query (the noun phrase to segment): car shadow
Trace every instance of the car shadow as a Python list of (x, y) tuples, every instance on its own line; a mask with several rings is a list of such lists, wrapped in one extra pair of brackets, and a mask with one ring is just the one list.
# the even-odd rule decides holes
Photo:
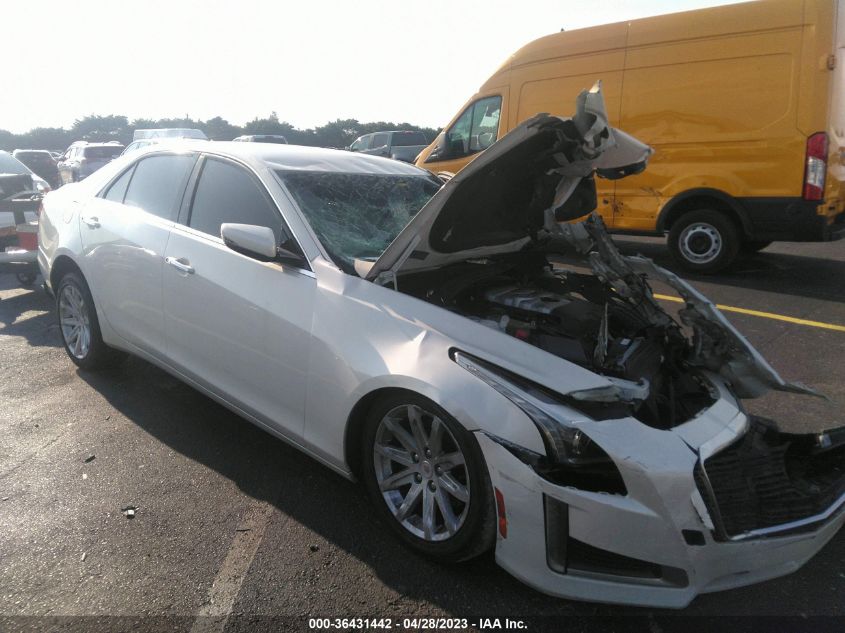
[(845, 278), (845, 261), (838, 259), (795, 254), (782, 251), (799, 245), (777, 245), (777, 251), (766, 250), (753, 254), (741, 255), (729, 269), (715, 275), (700, 275), (680, 270), (671, 257), (664, 240), (650, 238), (631, 238), (615, 235), (613, 240), (624, 255), (640, 254), (653, 260), (659, 265), (675, 272), (687, 280), (815, 299), (845, 303), (845, 286), (830, 281)]
[[(51, 298), (38, 287), (24, 289), (10, 296), (6, 295), (0, 301), (0, 336), (15, 336), (24, 338), (32, 346), (60, 347), (61, 343)], [(0, 290), (9, 290), (21, 287), (13, 275), (0, 275)]]
[[(197, 391), (142, 360), (131, 358), (107, 374), (79, 372), (80, 377), (106, 398), (115, 409), (171, 449), (214, 470), (237, 485), (247, 496), (273, 504), (281, 513), (367, 565), (384, 585), (404, 597), (431, 603), (449, 613), (462, 616), (605, 617), (611, 619), (621, 616), (665, 617), (679, 612), (604, 605), (550, 598), (517, 581), (495, 564), (492, 553), (458, 565), (438, 565), (407, 550), (372, 511), (362, 486), (349, 481), (291, 447), (245, 421)], [(697, 598), (687, 615), (766, 614), (771, 606), (771, 592), (776, 582), (788, 605), (789, 596), (800, 604), (795, 613), (830, 613), (830, 596), (798, 590), (815, 574), (835, 574), (836, 563), (822, 570), (813, 561), (791, 578), (770, 583), (761, 591), (760, 586)], [(829, 543), (826, 558), (845, 560), (845, 539)], [(261, 577), (261, 565), (272, 568), (274, 560), (256, 556), (244, 585), (248, 587), (250, 575)], [(272, 558), (276, 543), (260, 550)], [(378, 611), (366, 611), (370, 618)]]

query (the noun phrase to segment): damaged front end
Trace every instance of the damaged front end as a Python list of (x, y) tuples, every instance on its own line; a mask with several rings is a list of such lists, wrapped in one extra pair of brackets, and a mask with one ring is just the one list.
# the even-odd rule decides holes
[(717, 541), (738, 541), (767, 536), (797, 534), (814, 529), (834, 516), (845, 506), (845, 427), (811, 434), (792, 434), (779, 431), (775, 423), (765, 418), (751, 416), (746, 434), (710, 456), (704, 452), (695, 470), (695, 482), (712, 521), (712, 533)]
[[(698, 418), (717, 419), (715, 404), (727, 397), (741, 422), (715, 450), (684, 440), (696, 457), (695, 484), (700, 495), (698, 512), (718, 540), (732, 540), (813, 525), (838, 511), (845, 500), (843, 429), (810, 436), (789, 435), (742, 413), (736, 398), (755, 398), (771, 390), (818, 396), (817, 392), (801, 384), (785, 381), (707, 298), (677, 276), (641, 256), (622, 256), (612, 241), (596, 209), (595, 177), (617, 179), (644, 170), (652, 149), (608, 125), (599, 85), (579, 96), (576, 115), (571, 120), (539, 114), (500, 140), (443, 187), (366, 273), (368, 279), (436, 305), (592, 372), (601, 379), (594, 387), (567, 388), (564, 366), (552, 364), (542, 384), (527, 380), (487, 360), (453, 349), (453, 360), (506, 396), (532, 419), (543, 437), (546, 455), (538, 455), (499, 438), (492, 438), (545, 480), (582, 490), (624, 495), (629, 493), (610, 455), (588, 438), (592, 421), (633, 419), (656, 430), (676, 429)], [(678, 322), (655, 299), (649, 280), (667, 284), (684, 299)], [(727, 430), (732, 419), (719, 421)]]
[[(713, 402), (713, 390), (704, 375), (711, 372), (720, 375), (738, 398), (755, 398), (770, 389), (817, 395), (811, 388), (784, 380), (706, 297), (669, 271), (642, 257), (623, 256), (613, 243), (596, 209), (595, 177), (615, 179), (643, 171), (653, 150), (608, 123), (599, 83), (578, 97), (576, 115), (569, 119), (540, 114), (516, 128), (445, 185), (371, 267), (366, 277), (440, 306), (519, 339), (607, 378), (603, 386), (567, 395), (586, 402), (628, 404), (641, 421), (661, 429), (682, 424)], [(685, 301), (678, 324), (655, 300), (648, 278), (670, 285)], [(682, 325), (693, 330), (689, 338)]]

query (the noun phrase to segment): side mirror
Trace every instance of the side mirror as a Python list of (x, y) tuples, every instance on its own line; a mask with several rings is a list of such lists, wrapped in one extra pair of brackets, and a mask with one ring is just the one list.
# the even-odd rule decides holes
[(235, 251), (261, 261), (278, 261), (282, 263), (302, 268), (307, 266), (305, 258), (299, 254), (278, 246), (274, 232), (268, 227), (234, 223), (224, 223), (221, 227), (221, 236), (226, 246)]
[(269, 227), (232, 223), (224, 223), (221, 227), (221, 236), (226, 246), (235, 251), (250, 256), (256, 256), (267, 261), (275, 259), (277, 246), (275, 235)]
[(433, 161), (439, 161), (449, 159), (449, 137), (448, 132), (444, 132), (435, 139), (436, 144), (428, 158), (427, 157), (426, 162)]

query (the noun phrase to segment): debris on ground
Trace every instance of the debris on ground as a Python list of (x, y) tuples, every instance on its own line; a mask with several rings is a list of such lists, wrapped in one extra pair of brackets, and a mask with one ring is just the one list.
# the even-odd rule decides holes
[(88, 457), (84, 459), (84, 463), (88, 463), (92, 462), (95, 458), (95, 454), (94, 456), (93, 454)]
[(319, 546), (315, 544), (313, 544), (309, 546), (309, 548), (311, 552), (315, 552), (319, 551)]
[(80, 560), (81, 562), (85, 562), (85, 561), (87, 557), (87, 553), (85, 552), (84, 552), (81, 557)]
[(123, 508), (122, 507), (121, 511), (127, 519), (133, 519), (138, 508), (135, 506), (127, 506)]

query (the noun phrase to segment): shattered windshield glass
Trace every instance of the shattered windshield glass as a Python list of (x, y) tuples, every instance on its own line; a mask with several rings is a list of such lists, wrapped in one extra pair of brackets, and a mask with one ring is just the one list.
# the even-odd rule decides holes
[(373, 174), (280, 170), (276, 172), (292, 195), (319, 239), (336, 263), (348, 272), (354, 270), (354, 259), (373, 260), (379, 256), (439, 188), (441, 183), (432, 177), (389, 174)]

